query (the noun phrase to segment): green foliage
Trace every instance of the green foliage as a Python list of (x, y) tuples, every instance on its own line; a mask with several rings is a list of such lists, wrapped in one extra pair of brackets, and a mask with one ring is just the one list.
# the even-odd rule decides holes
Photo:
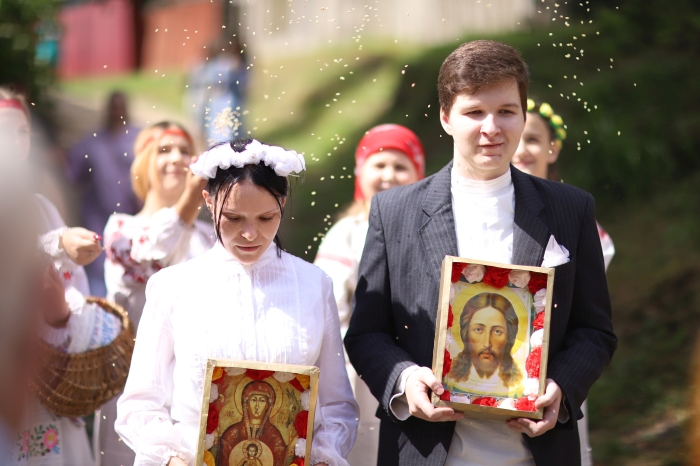
[(51, 83), (53, 79), (53, 72), (49, 67), (35, 63), (35, 50), (37, 42), (36, 26), (42, 20), (53, 20), (58, 10), (60, 0), (0, 0), (0, 85), (13, 85), (27, 94), (31, 101), (37, 101), (40, 97), (40, 91)]

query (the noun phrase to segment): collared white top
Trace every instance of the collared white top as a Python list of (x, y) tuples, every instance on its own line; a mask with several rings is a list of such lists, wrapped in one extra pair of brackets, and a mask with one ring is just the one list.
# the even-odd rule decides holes
[(197, 444), (207, 358), (227, 358), (241, 360), (316, 366), (320, 368), (319, 405), (316, 414), (311, 464), (322, 461), (332, 465), (348, 465), (344, 458), (355, 441), (358, 412), (346, 374), (336, 306), (331, 281), (320, 269), (298, 258), (283, 252), (279, 258), (274, 242), (257, 262), (251, 265), (242, 265), (218, 242), (209, 252), (188, 262), (167, 268), (153, 275), (147, 285), (146, 304), (138, 331), (132, 364), (124, 393), (118, 403), (117, 431), (128, 445), (136, 451), (136, 465), (161, 465), (171, 456), (183, 456), (193, 466)]

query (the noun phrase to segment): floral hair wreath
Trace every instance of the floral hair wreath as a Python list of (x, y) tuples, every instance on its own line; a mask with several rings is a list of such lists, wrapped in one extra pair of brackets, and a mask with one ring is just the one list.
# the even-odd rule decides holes
[[(564, 123), (562, 117), (554, 112), (551, 106), (547, 102), (542, 102), (539, 106), (537, 113), (548, 122), (553, 129), (556, 138), (555, 142), (558, 148), (561, 149), (564, 140), (566, 139), (567, 135)], [(527, 112), (534, 112), (537, 105), (533, 99), (527, 99)]]
[(297, 175), (306, 169), (304, 156), (294, 151), (277, 146), (271, 146), (263, 144), (256, 140), (252, 140), (242, 152), (236, 152), (229, 143), (220, 144), (203, 153), (190, 167), (194, 174), (208, 180), (215, 177), (218, 169), (226, 170), (232, 166), (239, 168), (251, 164), (257, 164), (261, 162), (273, 169), (277, 175), (285, 177), (293, 174)]

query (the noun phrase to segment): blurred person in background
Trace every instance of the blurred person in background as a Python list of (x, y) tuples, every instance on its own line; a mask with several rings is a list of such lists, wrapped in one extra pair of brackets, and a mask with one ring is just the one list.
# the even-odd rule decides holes
[[(82, 353), (111, 343), (121, 330), (121, 323), (117, 317), (104, 311), (96, 305), (86, 303), (85, 296), (90, 294), (86, 275), (82, 266), (89, 264), (102, 253), (99, 235), (83, 228), (68, 228), (53, 204), (41, 195), (34, 195), (33, 199), (38, 218), (39, 244), (46, 263), (41, 272), (35, 305), (42, 318), (38, 322), (38, 336), (58, 350), (70, 353)], [(94, 463), (83, 420), (56, 416), (41, 405), (33, 396), (22, 414), (22, 421), (14, 437), (11, 456), (5, 464), (53, 466), (75, 466), (90, 465)], [(6, 88), (0, 88), (0, 133), (2, 137), (2, 158), (25, 162), (29, 156), (31, 127), (28, 107), (23, 97)]]
[[(528, 98), (525, 126), (517, 149), (511, 163), (520, 170), (536, 177), (557, 181), (557, 177), (552, 167), (558, 160), (566, 135), (563, 119), (553, 111), (552, 107), (546, 102), (540, 103)], [(584, 416), (578, 423), (582, 461), (582, 466), (592, 466), (591, 448), (588, 437), (587, 410), (587, 404), (585, 400), (581, 408)], [(607, 269), (615, 253), (614, 245), (609, 235), (597, 224), (604, 259), (605, 269)]]
[(229, 40), (220, 39), (208, 47), (208, 56), (203, 59), (200, 64), (196, 65), (190, 75), (187, 95), (188, 109), (199, 126), (199, 131), (208, 147), (220, 142), (229, 141), (244, 134), (242, 122), (243, 105), (246, 97), (249, 74), (245, 57), (240, 43), (235, 36)]
[[(188, 166), (196, 160), (192, 136), (179, 123), (161, 122), (141, 131), (135, 143), (135, 158), (131, 167), (131, 184), (136, 195), (143, 203), (143, 208), (135, 215), (116, 213), (110, 216), (104, 231), (106, 252), (108, 259), (105, 263), (105, 277), (108, 299), (125, 307), (137, 329), (145, 302), (145, 292), (148, 279), (160, 269), (189, 260), (209, 250), (214, 244), (214, 232), (211, 224), (197, 220), (203, 201), (202, 193), (207, 181), (191, 173)], [(96, 417), (96, 422), (101, 424), (99, 431), (101, 460), (102, 466), (133, 465), (135, 460), (135, 453), (123, 443), (113, 428), (116, 417), (116, 404), (119, 394), (104, 406)]]
[(26, 183), (29, 176), (21, 165), (17, 163), (14, 152), (6, 153), (8, 146), (5, 127), (0, 127), (4, 131), (0, 136), (0, 195), (0, 247), (0, 260), (5, 264), (13, 264), (13, 266), (0, 268), (0, 352), (0, 464), (12, 456), (16, 434), (20, 430), (28, 399), (26, 390), (36, 362), (36, 321), (40, 317), (35, 297), (41, 283), (39, 278), (43, 273), (36, 246), (36, 238), (39, 234), (33, 197)]
[[(367, 233), (370, 202), (374, 194), (396, 186), (411, 184), (423, 178), (425, 164), (424, 149), (418, 137), (409, 129), (399, 125), (387, 124), (375, 127), (368, 131), (358, 144), (356, 152), (354, 201), (337, 222), (327, 233), (320, 244), (314, 263), (331, 277), (339, 314), (342, 337), (346, 333), (352, 313), (351, 301), (356, 287), (358, 269)], [(360, 424), (356, 443), (348, 457), (348, 462), (354, 466), (376, 464), (379, 435), (379, 421), (374, 414), (379, 404), (349, 362), (346, 355), (346, 367), (354, 393), (360, 407)]]
[[(109, 217), (114, 211), (134, 215), (140, 208), (141, 204), (131, 188), (130, 177), (130, 168), (134, 158), (133, 148), (139, 129), (129, 124), (127, 98), (122, 92), (112, 92), (107, 102), (105, 126), (95, 133), (92, 132), (69, 150), (66, 168), (66, 174), (70, 181), (80, 185), (82, 191), (80, 208), (81, 222), (86, 228), (99, 232), (103, 231)], [(100, 257), (86, 268), (91, 291), (93, 295), (103, 297), (107, 295), (104, 280), (104, 257)]]

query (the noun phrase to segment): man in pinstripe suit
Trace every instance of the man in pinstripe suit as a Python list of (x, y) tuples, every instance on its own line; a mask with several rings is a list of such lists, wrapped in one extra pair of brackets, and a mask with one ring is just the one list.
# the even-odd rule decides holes
[[(515, 49), (495, 41), (475, 41), (461, 45), (442, 64), (438, 85), (443, 129), (454, 138), (454, 160), (435, 175), (412, 185), (388, 190), (373, 197), (367, 239), (360, 266), (353, 316), (344, 342), (353, 365), (380, 403), (377, 415), (381, 420), (378, 464), (470, 466), (475, 465), (580, 465), (580, 455), (575, 420), (581, 416), (580, 405), (616, 348), (602, 254), (594, 217), (593, 196), (575, 188), (526, 175), (509, 165), (524, 126), (529, 79), (526, 65)], [(536, 403), (544, 409), (544, 419), (538, 422), (525, 419), (502, 421), (469, 419), (447, 407), (434, 408), (427, 397), (431, 390), (442, 394), (443, 388), (429, 368), (432, 357), (441, 263), (446, 254), (521, 265), (542, 266), (548, 244), (561, 245), (570, 252), (568, 261), (556, 267), (546, 392)]]

